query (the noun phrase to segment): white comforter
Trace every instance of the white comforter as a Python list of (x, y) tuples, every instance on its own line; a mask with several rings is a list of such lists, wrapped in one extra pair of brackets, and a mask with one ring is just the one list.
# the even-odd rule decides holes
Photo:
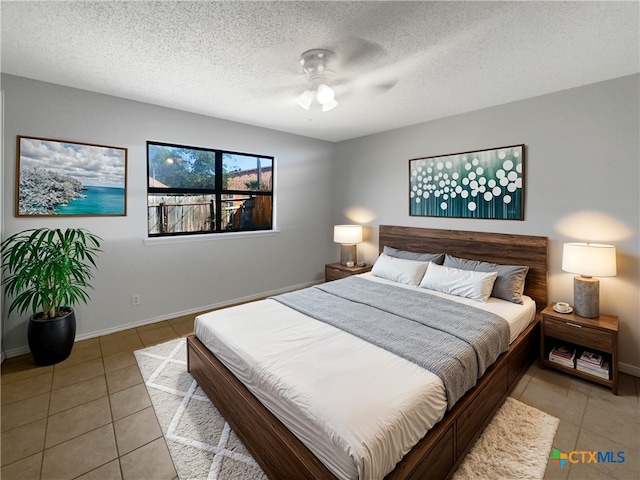
[[(263, 300), (197, 316), (194, 333), (246, 386), (279, 419), (338, 477), (348, 479), (378, 479), (384, 477), (445, 413), (447, 404), (444, 386), (437, 376), (408, 361), (331, 326), (310, 318), (273, 300)], [(524, 307), (492, 298), (485, 304), (444, 294), (440, 295), (492, 311), (509, 321), (513, 341), (535, 316), (535, 303), (527, 298)], [(388, 281), (365, 274), (364, 278), (384, 283)], [(425, 293), (423, 289), (408, 286), (418, 293)]]

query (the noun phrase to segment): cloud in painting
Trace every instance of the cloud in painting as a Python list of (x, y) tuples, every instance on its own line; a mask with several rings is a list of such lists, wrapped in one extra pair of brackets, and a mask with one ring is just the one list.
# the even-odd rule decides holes
[(28, 138), (20, 138), (20, 168), (39, 168), (54, 171), (59, 174), (73, 177), (86, 186), (92, 186), (125, 187), (125, 173), (126, 167), (125, 150), (109, 147), (95, 146), (57, 141), (43, 140)]

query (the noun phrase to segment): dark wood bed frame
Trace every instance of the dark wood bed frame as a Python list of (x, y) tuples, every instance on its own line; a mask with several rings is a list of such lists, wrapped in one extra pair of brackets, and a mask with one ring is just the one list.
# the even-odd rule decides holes
[[(402, 460), (386, 479), (444, 479), (450, 477), (474, 443), (538, 353), (539, 337), (539, 313), (547, 304), (547, 237), (416, 228), (396, 226), (379, 226), (379, 249), (386, 245), (404, 250), (435, 253), (445, 252), (455, 256), (504, 264), (526, 265), (530, 267), (524, 292), (536, 301), (538, 314), (535, 320), (511, 345), (508, 351), (501, 355), (472, 389), (425, 436)], [(188, 350), (188, 369), (243, 442), (268, 477), (275, 480), (312, 479), (331, 479), (336, 477), (311, 453), (312, 452), (257, 400), (231, 372), (193, 335), (187, 338)]]

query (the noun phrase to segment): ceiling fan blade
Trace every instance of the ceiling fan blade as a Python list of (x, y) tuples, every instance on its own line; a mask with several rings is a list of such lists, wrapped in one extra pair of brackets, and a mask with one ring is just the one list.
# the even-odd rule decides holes
[(384, 93), (392, 88), (405, 76), (410, 74), (426, 61), (427, 57), (426, 53), (419, 52), (408, 56), (400, 60), (348, 78), (344, 78), (334, 86), (337, 95), (349, 93), (358, 93), (368, 95), (378, 95)]
[(350, 37), (345, 39), (340, 40), (340, 44), (335, 46), (334, 49), (338, 54), (340, 62), (340, 67), (350, 69), (354, 68), (356, 69), (367, 64), (374, 64), (378, 61), (384, 58), (386, 51), (380, 44), (361, 38), (355, 37)]

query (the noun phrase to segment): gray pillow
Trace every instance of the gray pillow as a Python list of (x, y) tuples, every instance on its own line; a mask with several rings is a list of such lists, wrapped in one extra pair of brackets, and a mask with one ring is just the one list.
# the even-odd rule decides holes
[(410, 260), (425, 261), (430, 261), (435, 264), (442, 265), (446, 255), (442, 254), (420, 253), (401, 250), (387, 246), (383, 246), (383, 253), (389, 256), (404, 259)]
[(498, 276), (495, 282), (491, 296), (509, 301), (518, 304), (523, 304), (522, 297), (524, 289), (526, 276), (530, 267), (524, 266), (503, 265), (454, 257), (447, 254), (444, 260), (444, 266), (468, 270), (483, 272), (497, 272)]

